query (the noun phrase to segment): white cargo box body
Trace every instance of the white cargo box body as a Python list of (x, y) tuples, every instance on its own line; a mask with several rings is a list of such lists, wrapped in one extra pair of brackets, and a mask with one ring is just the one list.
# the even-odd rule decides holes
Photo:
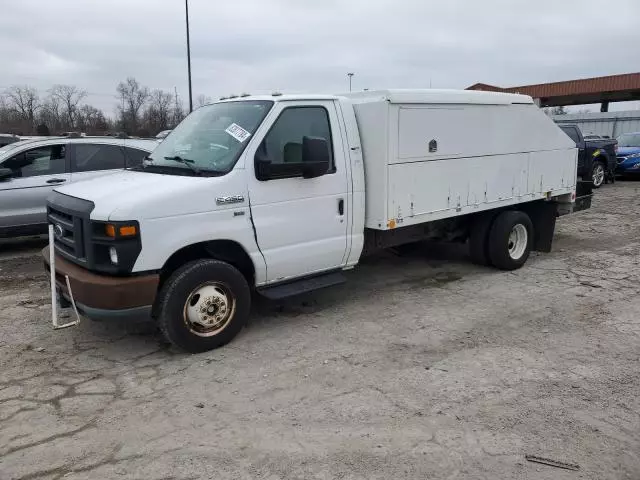
[(574, 143), (527, 96), (489, 92), (434, 90), (408, 91), (396, 90), (357, 93), (346, 96), (353, 102), (363, 149), (366, 190), (365, 227), (385, 230), (499, 207), (572, 193), (576, 184), (577, 150)]

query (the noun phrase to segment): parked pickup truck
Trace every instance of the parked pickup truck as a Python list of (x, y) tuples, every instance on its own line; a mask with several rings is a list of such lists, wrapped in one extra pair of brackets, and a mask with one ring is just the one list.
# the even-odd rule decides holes
[(152, 316), (170, 342), (192, 353), (218, 347), (230, 341), (247, 322), (253, 293), (277, 299), (344, 282), (342, 271), (355, 267), (363, 256), (384, 248), (427, 239), (468, 242), (472, 261), (507, 271), (523, 266), (532, 250), (550, 252), (557, 215), (571, 213), (575, 206), (577, 151), (574, 143), (527, 96), (490, 92), (435, 90), (391, 90), (345, 95), (280, 95), (232, 98), (199, 108), (178, 125), (138, 169), (58, 188), (48, 201), (51, 245), (42, 252), (61, 303), (71, 301), (83, 315), (96, 319)]
[(578, 176), (584, 180), (591, 179), (593, 183), (593, 188), (598, 188), (608, 181), (615, 182), (617, 139), (597, 138), (585, 139), (577, 125), (569, 124), (561, 124), (560, 127), (575, 143), (578, 149), (578, 167), (577, 172)]

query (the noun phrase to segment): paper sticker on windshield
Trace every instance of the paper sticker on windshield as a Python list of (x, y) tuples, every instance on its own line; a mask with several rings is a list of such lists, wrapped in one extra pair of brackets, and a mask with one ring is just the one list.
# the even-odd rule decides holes
[(251, 136), (251, 133), (247, 131), (238, 125), (233, 123), (224, 131), (237, 140), (238, 142), (242, 143)]

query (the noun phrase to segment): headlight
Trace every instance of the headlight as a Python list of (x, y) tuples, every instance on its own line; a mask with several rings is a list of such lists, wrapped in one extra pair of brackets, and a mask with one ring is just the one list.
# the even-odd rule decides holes
[(634, 153), (627, 156), (627, 158), (640, 158), (640, 152), (636, 153)]
[(142, 248), (141, 242), (140, 227), (138, 221), (91, 221), (91, 245), (88, 245), (87, 268), (105, 274), (125, 275), (131, 272)]
[(640, 163), (637, 163), (633, 165), (629, 168), (634, 169), (640, 169)]

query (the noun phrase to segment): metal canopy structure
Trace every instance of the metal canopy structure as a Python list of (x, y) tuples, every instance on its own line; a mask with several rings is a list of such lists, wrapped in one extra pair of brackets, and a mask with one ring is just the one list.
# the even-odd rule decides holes
[(564, 106), (599, 103), (601, 104), (601, 111), (606, 112), (610, 102), (616, 102), (640, 100), (640, 73), (625, 74), (540, 84), (511, 87), (505, 88), (481, 83), (477, 83), (467, 88), (467, 90), (475, 90), (517, 93), (531, 96), (542, 107)]

